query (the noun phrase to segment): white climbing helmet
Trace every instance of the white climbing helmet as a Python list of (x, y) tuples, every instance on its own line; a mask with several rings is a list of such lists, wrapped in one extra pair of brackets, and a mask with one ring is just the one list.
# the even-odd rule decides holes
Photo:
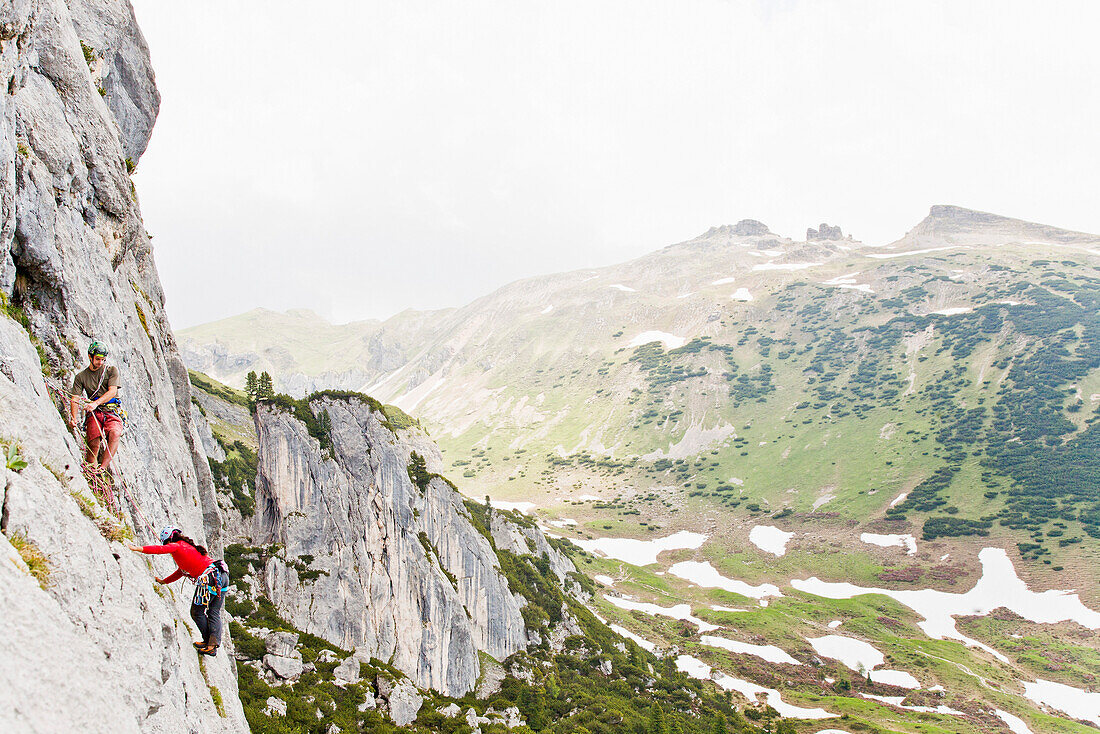
[(160, 531), (159, 538), (162, 543), (166, 543), (173, 534), (180, 532), (178, 528), (168, 525), (170, 526), (166, 526)]

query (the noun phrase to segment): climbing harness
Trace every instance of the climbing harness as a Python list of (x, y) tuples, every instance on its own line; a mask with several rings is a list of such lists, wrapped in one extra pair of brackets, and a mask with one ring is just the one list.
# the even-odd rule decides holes
[(195, 594), (192, 604), (207, 606), (212, 598), (224, 594), (228, 587), (228, 569), (223, 560), (216, 560), (211, 563), (196, 580)]

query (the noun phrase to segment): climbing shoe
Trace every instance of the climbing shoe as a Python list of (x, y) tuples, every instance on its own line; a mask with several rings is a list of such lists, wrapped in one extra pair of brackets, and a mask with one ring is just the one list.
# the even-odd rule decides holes
[(200, 653), (206, 655), (211, 656), (215, 656), (219, 645), (214, 644), (210, 644), (197, 648)]

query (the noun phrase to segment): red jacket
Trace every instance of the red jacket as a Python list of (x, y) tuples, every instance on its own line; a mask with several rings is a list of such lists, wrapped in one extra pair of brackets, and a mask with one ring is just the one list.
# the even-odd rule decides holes
[(164, 583), (170, 583), (178, 579), (185, 574), (192, 579), (196, 579), (209, 567), (213, 560), (200, 552), (190, 544), (178, 541), (164, 545), (151, 545), (143, 546), (142, 552), (148, 554), (171, 554), (179, 569), (164, 579)]

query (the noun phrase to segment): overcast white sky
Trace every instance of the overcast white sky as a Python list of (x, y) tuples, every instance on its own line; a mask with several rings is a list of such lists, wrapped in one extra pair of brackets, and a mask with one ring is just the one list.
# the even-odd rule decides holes
[(252, 309), (307, 307), (337, 321), (386, 317), (403, 309), (459, 306), (519, 277), (615, 263), (691, 237), (713, 226), (752, 217), (795, 239), (824, 220), (876, 245), (897, 239), (936, 203), (951, 203), (1078, 230), (1100, 232), (1100, 54), (1097, 50), (1100, 2), (960, 2), (639, 1), (287, 2), (269, 0), (133, 0), (152, 55), (163, 103), (152, 141), (135, 177), (176, 329)]

